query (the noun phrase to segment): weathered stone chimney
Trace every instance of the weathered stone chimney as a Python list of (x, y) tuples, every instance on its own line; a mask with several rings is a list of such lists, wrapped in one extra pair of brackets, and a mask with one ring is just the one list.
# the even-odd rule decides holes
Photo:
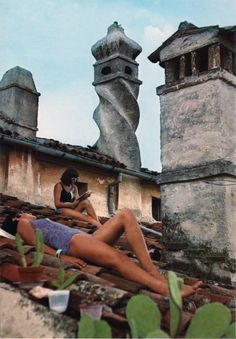
[(138, 142), (135, 132), (138, 126), (139, 120), (139, 108), (137, 99), (141, 82), (138, 78), (138, 64), (134, 59), (141, 53), (142, 49), (137, 43), (130, 39), (125, 35), (124, 30), (116, 21), (108, 29), (107, 36), (97, 42), (92, 48), (92, 53), (97, 61), (94, 66), (95, 75), (93, 84), (99, 97), (100, 102), (94, 113), (94, 118), (100, 130), (100, 136), (95, 145), (100, 152), (107, 154), (126, 165), (129, 169), (140, 170), (141, 165), (140, 152)]
[(185, 269), (189, 272), (198, 276), (223, 281), (227, 283), (234, 283), (236, 278), (235, 260), (236, 256), (236, 109), (235, 45), (236, 26), (221, 28), (217, 26), (199, 28), (191, 24), (185, 22), (180, 24), (179, 29), (156, 50), (148, 58), (153, 62), (159, 62), (165, 70), (165, 85), (157, 87), (157, 93), (160, 97), (161, 115), (161, 149), (163, 170), (161, 176), (161, 192), (164, 233), (164, 239), (167, 250), (165, 254), (167, 260), (176, 268)]
[(28, 138), (35, 138), (37, 129), (38, 105), (38, 99), (41, 94), (37, 92), (32, 75), (29, 71), (18, 66), (9, 70), (4, 74), (0, 84), (0, 126), (4, 128)]

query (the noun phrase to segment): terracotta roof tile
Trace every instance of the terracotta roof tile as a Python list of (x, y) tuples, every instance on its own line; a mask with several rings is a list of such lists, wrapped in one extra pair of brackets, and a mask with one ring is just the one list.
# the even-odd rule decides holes
[[(125, 307), (129, 298), (134, 294), (140, 293), (150, 296), (158, 306), (162, 314), (163, 319), (162, 324), (164, 328), (168, 329), (169, 325), (169, 303), (168, 299), (147, 289), (140, 285), (123, 278), (114, 270), (89, 264), (86, 267), (78, 271), (79, 275), (78, 280), (73, 286), (73, 291), (71, 296), (67, 314), (74, 318), (80, 319), (79, 307), (80, 303), (102, 303), (110, 307), (112, 311), (103, 311), (103, 318), (107, 320), (112, 327), (113, 333), (117, 338), (125, 337), (128, 330), (127, 322), (125, 318)], [(184, 299), (183, 304), (184, 308), (182, 328), (182, 332), (193, 315), (200, 306), (213, 301), (218, 301), (222, 302), (230, 308), (234, 318), (235, 316), (235, 303), (234, 299), (236, 295), (235, 289), (229, 287), (217, 285), (212, 282), (208, 282), (205, 286), (189, 297)], [(70, 225), (76, 224), (81, 227), (87, 232), (91, 232), (91, 225), (87, 225), (79, 223), (72, 219), (58, 215), (53, 209), (47, 207), (37, 206), (31, 204), (12, 197), (0, 194), (0, 205), (1, 215), (5, 217), (9, 213), (22, 211), (31, 212), (38, 217), (47, 217), (49, 214), (51, 219)], [(0, 238), (0, 247), (2, 247), (0, 258), (0, 262), (13, 261), (18, 261), (19, 256), (14, 249), (14, 242)], [(45, 270), (45, 275), (48, 279), (56, 276), (59, 263), (58, 259), (45, 253), (43, 263)], [(149, 251), (156, 251), (158, 252), (162, 250), (159, 239), (155, 237), (145, 236)], [(129, 246), (125, 238), (122, 236), (117, 245), (119, 249), (131, 255)], [(186, 285), (192, 285), (197, 279), (181, 274), (178, 274), (183, 278)], [(27, 260), (32, 260), (33, 253), (32, 248), (27, 247)], [(161, 231), (161, 226), (158, 222), (153, 225), (145, 225), (148, 227), (155, 228)], [(163, 270), (167, 264), (156, 260), (156, 264)], [(68, 275), (74, 267), (70, 265), (64, 265)], [(4, 220), (0, 218), (0, 224)], [(104, 222), (108, 218), (102, 218)], [(136, 258), (130, 257), (136, 262)]]
[(118, 161), (114, 158), (108, 155), (100, 153), (96, 150), (96, 147), (87, 146), (87, 147), (62, 143), (57, 140), (38, 137), (35, 139), (28, 138), (20, 136), (18, 133), (12, 132), (10, 130), (4, 129), (0, 126), (0, 134), (5, 135), (12, 138), (17, 140), (28, 141), (32, 144), (39, 145), (47, 148), (56, 150), (71, 154), (76, 156), (80, 156), (105, 164), (111, 165), (115, 167), (126, 168), (126, 165)]

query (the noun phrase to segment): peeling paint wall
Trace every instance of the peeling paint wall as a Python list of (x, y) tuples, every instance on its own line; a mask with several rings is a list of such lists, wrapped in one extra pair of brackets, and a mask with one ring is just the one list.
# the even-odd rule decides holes
[(158, 185), (154, 183), (150, 183), (142, 182), (141, 186), (142, 206), (142, 220), (145, 221), (151, 222), (155, 222), (156, 220), (153, 219), (152, 214), (152, 198), (159, 198), (160, 200), (160, 190)]
[[(93, 192), (90, 198), (89, 198), (99, 216), (109, 216), (108, 209), (108, 186), (117, 179), (117, 174), (90, 166), (76, 164), (60, 159), (37, 153), (21, 148), (5, 147), (1, 144), (0, 163), (0, 192), (17, 197), (21, 199), (32, 203), (54, 207), (53, 196), (53, 189), (55, 184), (59, 181), (62, 174), (67, 167), (73, 167), (77, 169), (80, 175), (79, 182), (88, 184), (88, 189)], [(130, 176), (123, 176), (123, 179), (116, 194), (114, 200), (118, 199), (117, 208), (119, 210), (125, 207), (133, 209), (137, 217), (147, 220), (152, 220), (151, 201), (151, 195), (159, 196), (159, 188), (155, 183), (150, 184)]]

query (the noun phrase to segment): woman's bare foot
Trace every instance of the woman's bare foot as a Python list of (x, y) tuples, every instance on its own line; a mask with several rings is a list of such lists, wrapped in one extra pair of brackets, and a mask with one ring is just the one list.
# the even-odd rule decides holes
[(187, 286), (182, 289), (184, 290), (181, 290), (181, 296), (184, 297), (182, 298), (187, 297), (196, 292), (197, 289), (203, 285), (203, 282), (201, 281), (196, 282), (194, 285), (190, 286)]
[[(203, 285), (203, 282), (201, 281), (199, 281), (194, 284), (195, 285), (189, 286), (185, 286), (183, 290), (180, 291), (181, 297), (184, 298), (189, 296), (196, 292), (197, 289)], [(158, 281), (158, 293), (162, 294), (165, 297), (169, 297), (169, 293), (167, 281), (163, 282), (164, 281)]]
[(152, 270), (149, 270), (148, 273), (149, 273), (154, 277), (163, 282), (167, 283), (167, 279), (165, 274), (163, 273), (162, 275), (162, 272), (160, 272), (156, 269)]

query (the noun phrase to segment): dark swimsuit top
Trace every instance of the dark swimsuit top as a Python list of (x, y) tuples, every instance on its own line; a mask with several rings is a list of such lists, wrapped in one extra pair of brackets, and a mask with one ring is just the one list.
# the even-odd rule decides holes
[(65, 189), (62, 183), (60, 183), (62, 187), (61, 195), (60, 200), (62, 202), (73, 202), (75, 199), (75, 190), (73, 186), (72, 187), (70, 191), (68, 193)]

